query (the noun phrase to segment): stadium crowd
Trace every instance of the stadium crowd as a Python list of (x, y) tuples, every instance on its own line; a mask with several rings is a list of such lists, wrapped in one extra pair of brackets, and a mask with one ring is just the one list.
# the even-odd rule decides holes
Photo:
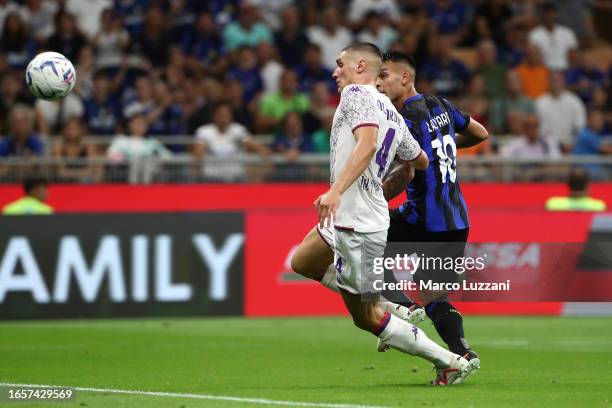
[[(0, 0), (0, 174), (9, 170), (1, 167), (1, 158), (44, 155), (60, 158), (106, 158), (119, 164), (145, 157), (189, 156), (199, 160), (212, 155), (227, 159), (245, 150), (267, 157), (277, 154), (294, 163), (302, 153), (324, 153), (329, 151), (329, 131), (338, 96), (331, 76), (339, 50), (355, 40), (373, 42), (383, 50), (392, 49), (412, 54), (417, 62), (417, 91), (447, 97), (486, 126), (494, 136), (489, 142), (460, 153), (466, 155), (499, 155), (503, 157), (546, 158), (567, 155), (602, 155), (612, 153), (611, 97), (612, 50), (592, 32), (590, 1), (432, 0), (113, 0)], [(36, 101), (24, 85), (24, 68), (37, 51), (56, 50), (72, 60), (77, 70), (77, 87), (67, 98), (57, 102)], [(198, 167), (205, 179), (236, 180), (246, 176), (266, 179), (272, 172), (256, 174), (236, 163), (222, 173), (209, 164)], [(59, 171), (65, 180), (100, 181), (104, 172), (94, 165), (66, 164)]]

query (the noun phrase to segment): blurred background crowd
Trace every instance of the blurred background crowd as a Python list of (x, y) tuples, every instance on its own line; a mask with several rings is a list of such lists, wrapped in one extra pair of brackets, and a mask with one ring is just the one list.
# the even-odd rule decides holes
[[(16, 181), (27, 166), (53, 161), (51, 175), (58, 180), (76, 182), (117, 181), (231, 181), (318, 180), (327, 177), (326, 154), (329, 150), (329, 131), (338, 96), (331, 76), (339, 50), (356, 40), (373, 42), (383, 50), (399, 50), (413, 55), (417, 62), (416, 90), (446, 97), (484, 124), (492, 135), (489, 141), (459, 154), (463, 156), (534, 161), (583, 155), (597, 157), (612, 153), (611, 45), (595, 35), (591, 0), (562, 0), (551, 2), (532, 0), (217, 0), (0, 0), (0, 181)], [(77, 70), (77, 88), (58, 103), (35, 100), (24, 85), (24, 68), (35, 54), (44, 50), (58, 51), (72, 60)], [(525, 166), (515, 171), (514, 178), (536, 180), (554, 178), (554, 166), (545, 169)], [(597, 164), (583, 164), (594, 179), (610, 179), (609, 167)], [(470, 175), (485, 180), (496, 172), (475, 163)], [(176, 171), (161, 171), (162, 163), (174, 163)], [(252, 152), (253, 162), (235, 159)]]

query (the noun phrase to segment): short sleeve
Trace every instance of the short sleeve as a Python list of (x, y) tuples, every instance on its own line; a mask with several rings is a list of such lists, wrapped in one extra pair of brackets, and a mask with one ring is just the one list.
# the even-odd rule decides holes
[(341, 111), (353, 132), (358, 128), (364, 126), (371, 126), (378, 127), (379, 123), (376, 111), (375, 101), (369, 91), (357, 85), (348, 85), (343, 91), (341, 97)]
[(410, 131), (406, 126), (402, 126), (400, 131), (401, 133), (401, 139), (396, 151), (396, 155), (401, 159), (406, 161), (410, 161), (416, 159), (420, 153), (421, 148), (417, 141), (415, 140)]
[(467, 128), (470, 122), (470, 118), (469, 114), (465, 112), (458, 109), (455, 105), (448, 101), (449, 100), (444, 99), (444, 102), (448, 110), (448, 112), (453, 121), (455, 125), (455, 131), (459, 132)]
[(244, 126), (237, 123), (235, 123), (231, 125), (233, 127), (232, 132), (232, 136), (234, 140), (238, 143), (242, 142), (249, 137), (249, 134), (247, 130)]

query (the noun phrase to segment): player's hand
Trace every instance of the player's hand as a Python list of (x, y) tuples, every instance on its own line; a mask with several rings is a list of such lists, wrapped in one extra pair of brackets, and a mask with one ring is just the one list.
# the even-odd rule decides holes
[(342, 196), (331, 189), (325, 193), (321, 195), (315, 200), (314, 204), (318, 214), (319, 220), (319, 226), (322, 228), (326, 226), (331, 226), (334, 219), (336, 215), (336, 210), (339, 205)]

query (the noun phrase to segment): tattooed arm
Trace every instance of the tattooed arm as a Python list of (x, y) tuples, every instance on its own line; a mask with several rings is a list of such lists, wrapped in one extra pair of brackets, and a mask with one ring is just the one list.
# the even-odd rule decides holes
[(413, 178), (415, 173), (414, 167), (407, 162), (396, 159), (391, 165), (391, 167), (384, 179), (383, 184), (383, 191), (385, 199), (389, 201), (402, 193)]

